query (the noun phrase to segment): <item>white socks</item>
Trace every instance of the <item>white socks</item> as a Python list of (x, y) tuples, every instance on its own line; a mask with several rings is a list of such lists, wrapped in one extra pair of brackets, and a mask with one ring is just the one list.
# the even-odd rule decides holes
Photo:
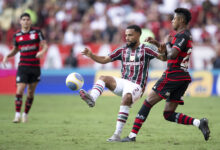
[(104, 90), (105, 86), (105, 82), (101, 80), (98, 80), (93, 86), (92, 90), (91, 90), (90, 94), (93, 98), (93, 99), (95, 102), (100, 95), (101, 95)]
[(20, 118), (21, 117), (21, 113), (20, 112), (16, 112), (15, 115), (16, 118)]
[(200, 120), (196, 119), (194, 119), (193, 124), (194, 126), (199, 127), (200, 123)]
[(129, 113), (129, 111), (130, 107), (128, 106), (120, 106), (120, 109), (118, 114), (116, 126), (116, 130), (115, 130), (114, 134), (118, 134), (120, 137), (120, 135), (127, 120)]

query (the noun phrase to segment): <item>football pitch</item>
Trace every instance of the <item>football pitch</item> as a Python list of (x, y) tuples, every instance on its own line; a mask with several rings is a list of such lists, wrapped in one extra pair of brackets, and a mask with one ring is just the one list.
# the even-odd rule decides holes
[[(22, 123), (16, 124), (12, 123), (14, 115), (14, 95), (10, 96), (0, 95), (0, 150), (144, 150), (220, 150), (220, 97), (198, 98), (185, 97), (185, 105), (178, 107), (177, 111), (191, 116), (197, 118), (207, 117), (209, 119), (211, 134), (211, 139), (207, 142), (205, 141), (201, 132), (195, 126), (186, 126), (173, 123), (164, 120), (163, 115), (164, 101), (161, 102), (154, 107), (151, 111), (147, 121), (143, 125), (142, 129), (140, 131), (136, 142), (132, 143), (123, 143), (119, 142), (111, 143), (105, 141), (114, 133), (116, 121), (120, 103), (120, 97), (105, 97), (103, 96), (98, 99), (95, 108), (89, 108), (78, 96), (68, 95), (36, 95), (34, 103), (29, 115), (29, 119), (28, 123)], [(130, 114), (122, 134), (122, 138), (128, 135), (132, 127), (134, 119), (144, 99), (144, 97), (132, 106)], [(22, 111), (24, 107), (25, 98), (24, 96)]]

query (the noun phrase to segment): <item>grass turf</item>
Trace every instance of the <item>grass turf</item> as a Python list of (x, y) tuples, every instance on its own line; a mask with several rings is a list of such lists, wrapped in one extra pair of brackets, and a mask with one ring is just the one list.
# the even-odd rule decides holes
[[(34, 103), (29, 115), (29, 122), (25, 124), (23, 123), (16, 124), (12, 123), (14, 115), (14, 96), (0, 95), (0, 150), (85, 150), (133, 150), (145, 149), (154, 150), (220, 150), (220, 97), (198, 98), (185, 97), (185, 105), (178, 107), (177, 112), (181, 112), (196, 118), (206, 117), (209, 119), (211, 132), (211, 139), (207, 142), (205, 141), (201, 132), (195, 126), (189, 126), (179, 125), (164, 120), (163, 115), (164, 101), (161, 102), (152, 109), (148, 118), (141, 129), (137, 138), (137, 142), (133, 143), (109, 143), (105, 141), (113, 134), (115, 129), (116, 119), (120, 103), (120, 97), (100, 97), (97, 101), (95, 108), (89, 108), (84, 102), (80, 100), (79, 96), (63, 95), (36, 95)], [(122, 138), (128, 135), (132, 127), (134, 119), (138, 111), (142, 104), (143, 98), (132, 107), (126, 126), (123, 131)]]

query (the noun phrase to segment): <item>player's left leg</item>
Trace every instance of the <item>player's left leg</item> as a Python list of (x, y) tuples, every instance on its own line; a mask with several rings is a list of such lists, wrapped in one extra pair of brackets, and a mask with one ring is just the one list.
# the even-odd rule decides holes
[(204, 136), (205, 140), (207, 140), (209, 139), (210, 131), (208, 125), (208, 121), (206, 118), (200, 119), (202, 120), (196, 119), (194, 118), (189, 116), (182, 113), (175, 112), (176, 108), (177, 108), (178, 104), (183, 104), (183, 100), (181, 98), (184, 94), (188, 86), (188, 83), (185, 83), (177, 89), (171, 93), (170, 97), (167, 99), (163, 115), (164, 115), (164, 118), (169, 121), (174, 122), (181, 124), (188, 125), (193, 125), (199, 128), (202, 132)]
[(39, 82), (35, 82), (28, 84), (27, 89), (27, 98), (26, 100), (24, 113), (22, 115), (22, 122), (27, 122), (27, 121), (28, 114), (30, 110), (33, 103), (35, 90), (38, 83)]
[(116, 128), (114, 133), (112, 137), (111, 137), (106, 141), (111, 142), (118, 141), (122, 140), (120, 138), (124, 125), (125, 125), (128, 118), (130, 107), (132, 104), (132, 95), (130, 93), (126, 93), (128, 94), (124, 94), (126, 95), (122, 97), (122, 102), (119, 110), (116, 124)]
[[(114, 133), (112, 137), (107, 140), (108, 141), (110, 142), (115, 141), (120, 141), (120, 137), (125, 124), (127, 120), (129, 115), (129, 111), (132, 104), (141, 97), (142, 92), (142, 88), (138, 85), (126, 80), (122, 79), (118, 81), (117, 80), (117, 85), (124, 85), (122, 86), (117, 86), (115, 90), (115, 93), (119, 93), (120, 89), (122, 90), (122, 100), (119, 111), (116, 124), (116, 128)], [(121, 82), (122, 80), (122, 84)]]

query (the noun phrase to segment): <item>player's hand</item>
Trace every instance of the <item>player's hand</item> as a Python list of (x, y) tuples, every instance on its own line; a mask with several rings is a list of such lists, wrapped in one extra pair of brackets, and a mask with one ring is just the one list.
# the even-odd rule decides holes
[(81, 53), (81, 54), (91, 58), (92, 54), (92, 52), (87, 48), (85, 48)]
[(148, 42), (157, 46), (158, 48), (160, 45), (160, 43), (156, 40), (151, 37), (147, 37), (145, 40), (145, 42)]
[(45, 54), (41, 51), (40, 51), (36, 54), (36, 58), (42, 58), (43, 54)]
[(164, 43), (165, 44), (160, 44), (160, 46), (158, 48), (158, 52), (162, 54), (165, 53), (166, 53), (166, 44)]
[(164, 43), (167, 43), (172, 41), (172, 36), (171, 35), (167, 35), (164, 40)]

